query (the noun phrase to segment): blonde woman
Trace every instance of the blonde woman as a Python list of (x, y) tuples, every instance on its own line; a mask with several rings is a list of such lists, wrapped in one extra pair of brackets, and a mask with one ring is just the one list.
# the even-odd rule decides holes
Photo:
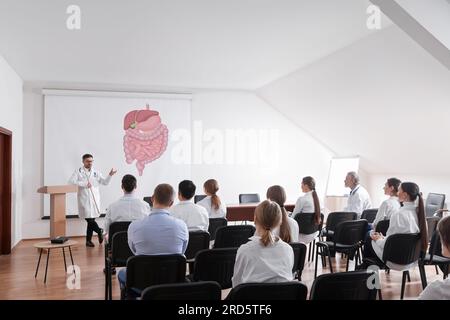
[(283, 241), (288, 243), (293, 242), (299, 242), (299, 229), (298, 224), (293, 218), (289, 217), (287, 212), (284, 206), (286, 201), (286, 194), (284, 188), (278, 185), (270, 187), (267, 191), (267, 199), (276, 202), (280, 207), (282, 214), (281, 224), (280, 227), (275, 229), (274, 232), (275, 235), (280, 237)]

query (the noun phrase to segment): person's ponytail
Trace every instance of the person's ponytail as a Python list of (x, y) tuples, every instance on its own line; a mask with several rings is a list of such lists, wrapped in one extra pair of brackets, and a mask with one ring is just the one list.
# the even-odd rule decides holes
[(318, 196), (316, 191), (314, 190), (313, 189), (312, 194), (314, 206), (314, 221), (316, 225), (320, 225), (321, 221), (321, 215), (320, 204)]
[(419, 192), (418, 197), (418, 204), (417, 211), (419, 226), (422, 248), (423, 252), (426, 252), (428, 245), (428, 233), (426, 220), (425, 213), (424, 203), (422, 195)]
[(260, 240), (264, 247), (274, 244), (277, 239), (272, 232), (273, 229), (280, 225), (282, 217), (280, 206), (275, 202), (269, 200), (265, 200), (258, 205), (255, 210), (255, 223), (259, 231)]
[(219, 209), (221, 205), (221, 201), (219, 197), (215, 194), (212, 194), (211, 199), (211, 204), (214, 210), (219, 210)]
[(289, 243), (292, 241), (291, 236), (291, 232), (290, 227), (288, 221), (288, 215), (286, 210), (284, 206), (281, 206), (281, 218), (282, 216), (281, 222), (279, 236), (283, 241)]

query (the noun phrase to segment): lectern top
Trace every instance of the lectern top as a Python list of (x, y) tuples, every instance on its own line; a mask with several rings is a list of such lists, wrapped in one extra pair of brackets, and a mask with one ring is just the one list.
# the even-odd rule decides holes
[(78, 186), (76, 185), (60, 185), (58, 186), (44, 186), (38, 189), (37, 191), (38, 193), (51, 194), (60, 194), (73, 193), (78, 191)]

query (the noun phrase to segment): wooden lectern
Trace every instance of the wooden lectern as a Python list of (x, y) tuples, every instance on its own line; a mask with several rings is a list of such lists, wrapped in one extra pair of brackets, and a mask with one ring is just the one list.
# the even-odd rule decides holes
[(73, 193), (78, 191), (78, 187), (75, 185), (63, 185), (61, 186), (44, 186), (38, 189), (37, 193), (50, 194), (50, 237), (53, 238), (66, 235), (66, 193)]

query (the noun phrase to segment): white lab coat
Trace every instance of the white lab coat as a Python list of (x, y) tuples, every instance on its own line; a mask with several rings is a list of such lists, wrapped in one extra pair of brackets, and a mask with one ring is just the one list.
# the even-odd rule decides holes
[(385, 200), (380, 206), (377, 213), (376, 217), (373, 222), (374, 229), (375, 228), (379, 221), (385, 220), (389, 220), (393, 214), (397, 212), (401, 207), (398, 197), (392, 196), (391, 197)]
[(150, 207), (148, 203), (136, 197), (132, 194), (125, 194), (124, 196), (109, 206), (106, 212), (104, 228), (107, 233), (109, 233), (109, 226), (114, 222), (139, 220), (144, 218), (150, 214)]
[[(76, 169), (70, 178), (68, 183), (78, 185), (77, 201), (78, 199), (78, 213), (81, 218), (96, 218), (100, 216), (101, 204), (100, 200), (99, 185), (108, 185), (111, 179), (110, 174), (105, 178), (101, 173), (93, 168), (89, 171), (83, 167)], [(93, 187), (90, 188), (86, 188), (89, 181)], [(94, 202), (93, 196), (96, 200)]]
[(188, 200), (186, 201), (180, 201), (177, 205), (170, 207), (169, 211), (172, 216), (185, 222), (187, 226), (189, 231), (208, 231), (209, 223), (209, 216), (207, 210), (203, 207), (196, 204)]
[(218, 209), (216, 209), (212, 207), (211, 196), (208, 196), (201, 200), (202, 201), (197, 202), (197, 205), (204, 207), (207, 211), (209, 215), (210, 218), (225, 218), (226, 216), (226, 208), (224, 204), (222, 202)]
[[(291, 242), (299, 242), (299, 227), (297, 221), (290, 217), (287, 217), (287, 221), (290, 229), (290, 232)], [(279, 236), (280, 231), (280, 227), (278, 227), (273, 230), (273, 234), (276, 236)]]
[[(310, 191), (306, 193), (305, 192), (304, 196), (298, 198), (298, 199), (294, 208), (293, 212), (293, 216), (294, 218), (297, 214), (306, 213), (311, 213), (315, 212), (314, 202), (312, 192), (314, 191)], [(305, 244), (308, 244), (314, 240), (319, 234), (318, 230), (317, 232), (310, 234), (299, 234), (298, 238), (298, 242), (301, 242)], [(297, 226), (297, 230), (298, 232), (298, 228)]]
[(357, 185), (354, 190), (352, 190), (348, 198), (347, 205), (344, 209), (345, 212), (353, 212), (357, 213), (359, 219), (363, 211), (371, 208), (371, 200), (369, 194), (365, 188), (364, 189), (361, 185)]

